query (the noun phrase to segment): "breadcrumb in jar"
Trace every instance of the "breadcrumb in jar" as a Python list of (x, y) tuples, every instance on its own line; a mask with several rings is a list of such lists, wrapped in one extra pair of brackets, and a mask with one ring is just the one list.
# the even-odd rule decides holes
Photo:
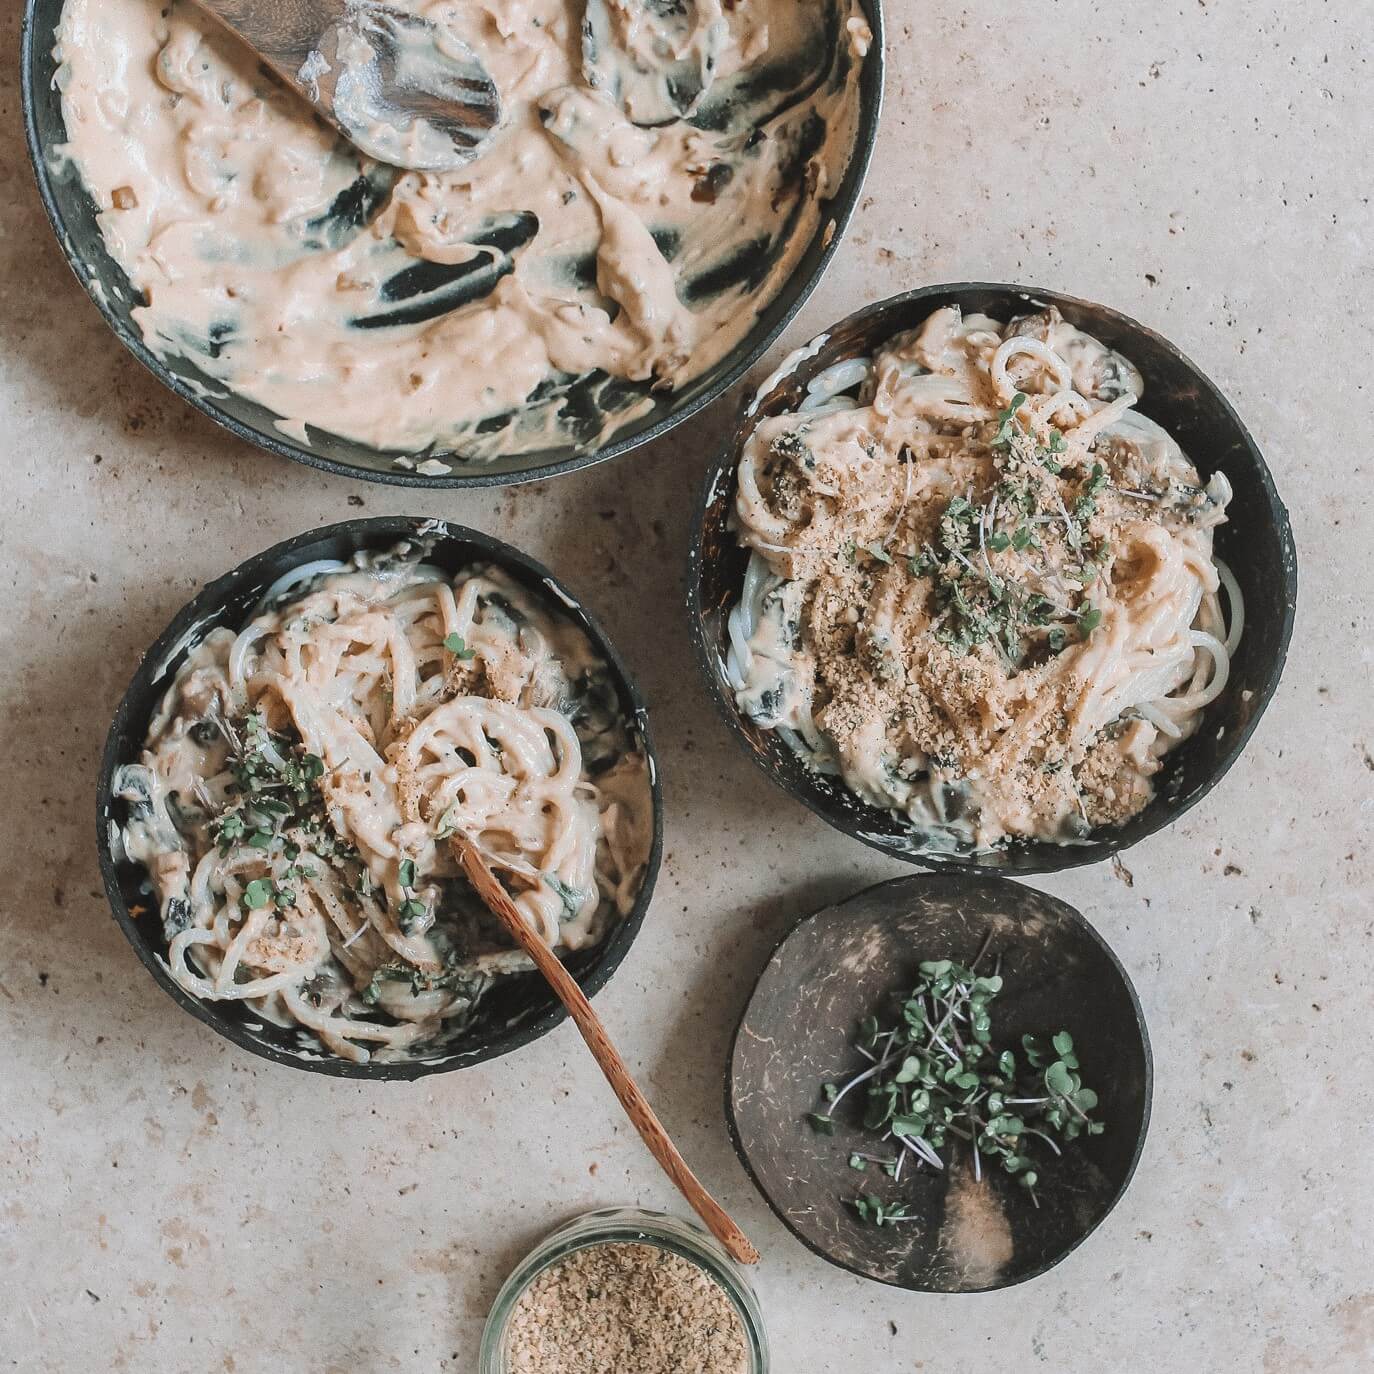
[(514, 1306), (508, 1326), (506, 1352), (512, 1374), (742, 1374), (748, 1374), (749, 1360), (742, 1321), (725, 1291), (703, 1268), (687, 1259), (648, 1243), (593, 1244), (575, 1251), (538, 1274)]

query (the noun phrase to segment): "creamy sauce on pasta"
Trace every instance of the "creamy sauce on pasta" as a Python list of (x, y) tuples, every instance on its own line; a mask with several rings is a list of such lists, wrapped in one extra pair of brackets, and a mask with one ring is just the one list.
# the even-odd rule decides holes
[(277, 1024), (300, 1025), (343, 1058), (366, 1060), (373, 1045), (392, 1057), (462, 1023), (493, 977), (530, 967), (467, 884), (449, 838), (459, 832), (474, 841), (509, 886), (524, 917), (551, 947), (568, 952), (594, 946), (636, 900), (651, 846), (652, 806), (646, 758), (618, 711), (610, 676), (580, 628), (550, 612), (497, 568), (475, 568), (452, 579), (405, 546), (394, 555), (301, 569), (272, 593), (242, 632), (216, 628), (188, 655), (151, 724), (142, 759), (119, 770), (114, 789), (129, 804), (122, 849), (147, 868), (162, 910), (171, 974), (192, 996), (250, 1001)]
[(649, 390), (677, 388), (713, 367), (743, 338), (795, 268), (841, 178), (854, 141), (857, 73), (870, 36), (854, 0), (797, 5), (788, 0), (697, 0), (677, 22), (616, 0), (408, 0), (481, 57), (501, 95), (502, 123), (473, 160), (453, 172), (401, 172), (361, 156), (188, 0), (67, 0), (57, 38), (69, 157), (97, 202), (105, 244), (145, 299), (133, 314), (150, 348), (163, 359), (188, 358), (204, 377), (269, 408), (282, 431), (306, 443), (313, 427), (448, 471), (448, 457), (475, 461), (567, 443), (593, 448), (650, 407)]
[(1098, 826), (1120, 823), (1147, 806), (1162, 756), (1197, 728), (1203, 708), (1223, 690), (1243, 622), (1239, 589), (1211, 548), (1231, 490), (1220, 472), (1205, 485), (1172, 437), (1135, 409), (1144, 385), (1131, 363), (1049, 310), (1004, 324), (947, 307), (868, 357), (844, 360), (814, 377), (799, 411), (766, 418), (752, 431), (740, 464), (735, 514), (740, 540), (752, 553), (740, 604), (730, 615), (729, 673), (742, 711), (783, 736), (815, 769), (838, 775), (864, 802), (905, 816), (926, 850), (986, 849), (1015, 837), (1071, 842)]

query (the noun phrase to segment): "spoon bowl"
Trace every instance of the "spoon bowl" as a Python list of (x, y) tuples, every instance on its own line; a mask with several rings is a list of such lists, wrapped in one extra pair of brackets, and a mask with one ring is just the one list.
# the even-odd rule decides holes
[(268, 66), (361, 151), (383, 163), (415, 170), (450, 171), (473, 159), (501, 118), (500, 95), (479, 58), (466, 43), (429, 19), (368, 0), (197, 0), (198, 6), (251, 47)]

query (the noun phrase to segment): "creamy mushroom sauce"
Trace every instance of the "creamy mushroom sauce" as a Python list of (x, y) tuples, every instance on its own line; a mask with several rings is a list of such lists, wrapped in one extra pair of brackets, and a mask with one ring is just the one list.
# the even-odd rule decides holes
[(593, 447), (651, 408), (650, 389), (673, 390), (715, 366), (746, 334), (795, 269), (842, 177), (855, 137), (858, 68), (872, 36), (854, 0), (700, 0), (664, 17), (615, 0), (479, 0), (399, 5), (432, 19), (482, 58), (502, 97), (503, 122), (473, 160), (453, 173), (400, 172), (361, 155), (187, 0), (67, 0), (58, 31), (59, 81), (69, 142), (53, 154), (74, 163), (98, 206), (106, 246), (145, 300), (132, 313), (148, 345), (161, 359), (188, 359), (205, 379), (268, 407), (282, 433), (309, 444), (311, 427), (392, 452), (427, 471), (555, 446)]

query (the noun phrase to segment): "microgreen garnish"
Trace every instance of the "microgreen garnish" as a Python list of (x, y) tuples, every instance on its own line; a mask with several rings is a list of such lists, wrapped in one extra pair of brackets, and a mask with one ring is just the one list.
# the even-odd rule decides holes
[(1106, 471), (1101, 463), (1097, 462), (1093, 466), (1088, 478), (1081, 488), (1073, 513), (1075, 520), (1086, 521), (1096, 512), (1098, 496), (1108, 483)]
[(211, 822), (211, 831), (223, 854), (240, 844), (265, 851), (281, 848), (289, 860), (300, 854), (300, 842), (287, 836), (298, 835), (321, 857), (353, 857), (355, 850), (337, 839), (328, 819), (319, 784), (326, 770), (322, 759), (301, 749), (289, 736), (268, 729), (262, 714), (254, 711), (238, 722), (219, 721), (219, 727), (229, 746), (228, 768), (233, 780), (227, 791), (235, 800)]
[[(1090, 605), (1080, 608), (1054, 600), (1038, 589), (1068, 580), (1084, 588), (1096, 579), (1109, 558), (1105, 545), (1087, 530), (1110, 479), (1103, 464), (1071, 456), (1063, 433), (1054, 429), (1045, 445), (1017, 418), (1027, 398), (1019, 391), (999, 414), (991, 445), (997, 479), (985, 502), (974, 501), (972, 492), (950, 498), (929, 541), (906, 562), (911, 574), (931, 579), (935, 639), (961, 655), (987, 643), (1013, 675), (1031, 653), (1060, 654), (1070, 642), (1070, 631), (1085, 640), (1101, 618)], [(1056, 564), (1049, 539), (1060, 531), (1072, 560), (1066, 568)], [(1059, 483), (1067, 484), (1069, 505)]]
[(413, 859), (407, 858), (401, 861), (398, 868), (398, 881), (403, 893), (404, 898), (397, 912), (397, 922), (404, 934), (413, 934), (418, 930), (428, 915), (428, 908), (425, 902), (417, 898), (414, 894), (417, 875), (416, 865)]
[(910, 1213), (906, 1204), (902, 1202), (885, 1203), (873, 1194), (865, 1194), (852, 1199), (850, 1204), (862, 1220), (869, 1222), (879, 1227), (903, 1221), (918, 1220), (916, 1216)]
[(445, 648), (456, 658), (464, 661), (474, 659), (476, 651), (468, 648), (463, 637), (456, 633), (450, 633), (445, 638), (443, 642)]
[(399, 961), (391, 961), (375, 969), (368, 983), (360, 989), (359, 996), (363, 1002), (373, 1006), (379, 1001), (383, 985), (388, 982), (408, 983), (413, 994), (443, 989), (463, 988), (474, 1001), (487, 981), (485, 977), (460, 968), (447, 967), (439, 972), (429, 973)]
[(219, 820), (217, 826), (218, 837), (221, 848), (227, 851), (235, 843), (244, 837), (246, 826), (242, 815), (234, 810), (223, 815)]
[(230, 802), (210, 822), (210, 832), (223, 855), (240, 846), (256, 851), (277, 876), (256, 877), (243, 888), (242, 905), (247, 911), (271, 906), (282, 912), (296, 905), (296, 890), (287, 883), (316, 874), (296, 863), (304, 848), (338, 866), (358, 858), (356, 848), (338, 838), (330, 821), (320, 784), (325, 772), (324, 762), (286, 734), (270, 730), (263, 715), (255, 711), (235, 721), (212, 717), (217, 733), (230, 746), (226, 766), (232, 780), (225, 789)]
[(999, 426), (993, 440), (994, 446), (1008, 446), (1011, 442), (1015, 414), (1027, 400), (1027, 395), (1018, 391), (1013, 397), (1007, 408), (998, 414)]
[[(825, 1109), (808, 1114), (807, 1121), (818, 1134), (836, 1134), (837, 1107), (862, 1084), (862, 1126), (897, 1149), (894, 1160), (850, 1150), (848, 1167), (862, 1172), (871, 1161), (898, 1180), (904, 1162), (918, 1169), (943, 1170), (956, 1140), (968, 1148), (975, 1177), (981, 1179), (984, 1166), (995, 1164), (1026, 1188), (1033, 1201), (1039, 1177), (1035, 1158), (1044, 1147), (1059, 1157), (1063, 1143), (1104, 1131), (1104, 1124), (1089, 1115), (1099, 1102), (1096, 1093), (1082, 1084), (1073, 1037), (1061, 1029), (1048, 1039), (1024, 1035), (1018, 1050), (994, 1045), (991, 1006), (1003, 989), (1002, 977), (977, 972), (985, 947), (968, 967), (947, 958), (921, 962), (917, 983), (888, 1024), (871, 1015), (860, 1023), (853, 1041), (866, 1062), (846, 1083), (822, 1085)], [(905, 1204), (866, 1194), (848, 1201), (861, 1219), (879, 1226), (909, 1217)]]
[(274, 885), (271, 879), (258, 878), (251, 881), (245, 887), (243, 894), (243, 902), (248, 909), (257, 909), (267, 906), (272, 899)]
[(398, 915), (398, 923), (404, 933), (409, 934), (414, 933), (427, 914), (428, 910), (424, 902), (414, 898), (408, 898), (401, 904)]
[[(283, 883), (271, 878), (253, 879), (246, 885), (242, 894), (242, 904), (248, 910), (257, 910), (270, 905), (278, 911), (286, 911), (295, 906), (297, 899), (295, 891)], [(294, 865), (286, 870), (285, 877), (290, 880), (313, 876), (313, 870), (309, 871)]]

